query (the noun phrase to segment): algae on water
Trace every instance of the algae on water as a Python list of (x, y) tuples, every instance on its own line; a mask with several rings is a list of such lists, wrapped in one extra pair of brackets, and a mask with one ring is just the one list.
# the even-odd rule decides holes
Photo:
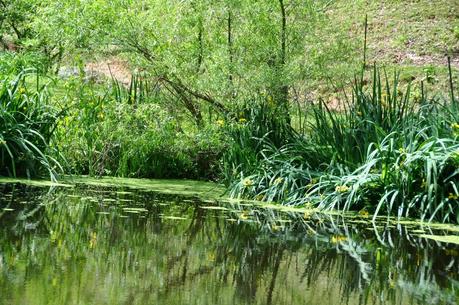
[[(123, 187), (139, 190), (146, 190), (160, 193), (202, 197), (208, 200), (221, 198), (226, 190), (220, 185), (215, 183), (189, 180), (157, 179), (158, 180), (150, 179), (106, 177), (94, 178), (86, 176), (67, 176), (62, 179), (62, 183), (58, 183), (42, 180), (35, 180), (15, 178), (0, 177), (0, 184), (17, 183), (40, 187), (73, 187), (78, 184), (93, 186), (122, 188)], [(129, 194), (130, 192), (118, 190), (118, 194)]]
[(422, 234), (418, 237), (434, 240), (439, 242), (455, 244), (459, 245), (459, 236), (455, 235), (443, 235), (445, 236), (437, 235), (432, 235)]

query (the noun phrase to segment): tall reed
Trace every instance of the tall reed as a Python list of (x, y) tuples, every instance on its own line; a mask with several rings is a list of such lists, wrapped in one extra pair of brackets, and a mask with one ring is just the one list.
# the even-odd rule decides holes
[[(321, 100), (312, 111), (312, 118), (306, 118), (310, 123), (310, 132), (302, 136), (289, 137), (289, 142), (279, 146), (261, 138), (257, 141), (258, 149), (256, 165), (245, 167), (233, 178), (230, 188), (231, 195), (237, 197), (248, 197), (266, 201), (275, 201), (290, 205), (300, 205), (345, 211), (356, 210), (374, 213), (374, 217), (383, 213), (400, 217), (416, 217), (428, 221), (459, 222), (458, 200), (459, 196), (459, 109), (454, 99), (428, 98), (422, 90), (420, 100), (415, 101), (412, 97), (410, 84), (402, 91), (397, 73), (389, 80), (387, 73), (374, 67), (369, 85), (361, 78), (356, 78), (352, 94), (335, 110)], [(253, 135), (253, 127), (246, 132)], [(255, 120), (252, 124), (264, 124)]]
[[(11, 78), (6, 76), (0, 83), (0, 174), (15, 176), (24, 176), (31, 177), (43, 174), (42, 170), (46, 171), (52, 180), (56, 179), (57, 172), (61, 169), (59, 163), (48, 154), (49, 144), (57, 122), (57, 111), (49, 103), (45, 85), (41, 87), (38, 74), (34, 74), (34, 70), (25, 70)], [(31, 85), (25, 80), (35, 76), (36, 85)]]

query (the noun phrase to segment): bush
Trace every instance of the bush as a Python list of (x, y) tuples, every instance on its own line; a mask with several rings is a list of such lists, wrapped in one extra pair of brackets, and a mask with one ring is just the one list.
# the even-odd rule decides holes
[(285, 107), (279, 105), (269, 96), (265, 99), (255, 99), (248, 103), (243, 104), (240, 108), (234, 110), (235, 116), (226, 118), (226, 120), (219, 120), (219, 124), (230, 142), (222, 157), (222, 165), (223, 181), (228, 184), (232, 182), (237, 177), (249, 172), (255, 171), (259, 168), (259, 164), (263, 159), (262, 151), (265, 144), (268, 143), (275, 147), (281, 147), (292, 141), (296, 137), (296, 133), (289, 123), (290, 118), (285, 111)]
[(32, 68), (37, 72), (41, 74), (46, 71), (47, 67), (46, 60), (44, 56), (39, 53), (29, 52), (20, 53), (6, 52), (0, 52), (0, 75), (16, 75), (20, 73), (24, 70)]
[(141, 91), (150, 87), (135, 79), (128, 90), (116, 84), (101, 97), (96, 88), (85, 86), (80, 92), (66, 116), (59, 122), (59, 134), (56, 142), (59, 149), (65, 156), (68, 171), (75, 174), (110, 175), (129, 177), (160, 178), (200, 178), (215, 179), (218, 175), (218, 162), (223, 146), (219, 133), (215, 126), (210, 125), (198, 131), (194, 126), (185, 126), (160, 105), (154, 92)]

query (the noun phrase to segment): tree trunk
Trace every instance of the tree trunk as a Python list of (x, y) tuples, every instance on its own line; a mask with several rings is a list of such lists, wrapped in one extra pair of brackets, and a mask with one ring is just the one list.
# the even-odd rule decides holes
[(287, 21), (287, 17), (285, 7), (284, 0), (279, 0), (281, 15), (280, 51), (279, 60), (277, 66), (278, 74), (282, 77), (277, 81), (278, 83), (275, 89), (276, 91), (276, 98), (278, 103), (283, 109), (287, 118), (288, 123), (290, 124), (290, 120), (288, 100), (288, 96), (289, 88), (286, 84), (283, 76), (286, 62), (286, 41)]
[(199, 21), (198, 38), (198, 48), (199, 48), (198, 52), (197, 65), (197, 73), (200, 73), (203, 60), (203, 30), (204, 32), (202, 17), (201, 17)]
[(232, 30), (232, 17), (231, 10), (232, 9), (228, 8), (227, 29), (227, 41), (228, 45), (229, 65), (229, 73), (228, 78), (230, 86), (232, 89), (233, 79), (233, 51)]

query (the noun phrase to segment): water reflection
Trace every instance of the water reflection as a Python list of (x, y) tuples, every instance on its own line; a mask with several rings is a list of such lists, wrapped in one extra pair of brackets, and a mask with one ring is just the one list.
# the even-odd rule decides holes
[(458, 299), (459, 247), (421, 238), (419, 228), (397, 225), (368, 224), (361, 219), (344, 219), (340, 217), (296, 214), (239, 205), (228, 204), (222, 209), (210, 202), (177, 196), (110, 188), (43, 189), (9, 184), (0, 186), (0, 295), (0, 304), (322, 304), (455, 304)]

